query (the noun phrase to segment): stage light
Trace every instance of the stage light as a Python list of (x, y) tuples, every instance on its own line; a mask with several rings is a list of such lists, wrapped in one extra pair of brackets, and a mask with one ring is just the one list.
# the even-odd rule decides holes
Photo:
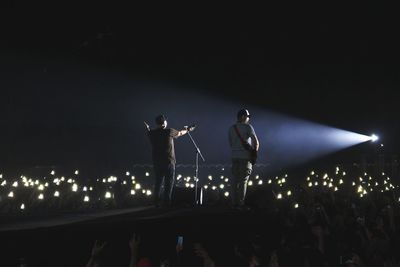
[(291, 196), (291, 194), (292, 194), (290, 190), (287, 192), (288, 197), (289, 196)]
[(136, 194), (135, 190), (132, 189), (130, 193), (131, 195), (135, 195)]
[(208, 189), (208, 185), (204, 185), (204, 189)]
[(282, 194), (280, 192), (277, 196), (277, 199), (282, 199)]
[(257, 175), (256, 174), (255, 179), (259, 179), (259, 175)]
[(41, 183), (38, 188), (39, 191), (43, 191), (44, 189), (44, 187)]
[(84, 193), (85, 192), (87, 191), (87, 187), (85, 185), (83, 188)]
[(226, 186), (224, 184), (220, 184), (219, 188), (220, 187), (222, 189)]
[(141, 189), (141, 185), (139, 183), (135, 185), (135, 189), (137, 190)]
[(75, 173), (75, 175), (78, 175), (79, 174), (79, 170), (76, 170)]
[(14, 187), (18, 187), (18, 182), (16, 181), (11, 185)]
[(89, 202), (90, 198), (89, 200), (89, 196), (85, 196), (84, 198), (84, 202)]
[(105, 195), (106, 200), (107, 199), (111, 198), (111, 193), (110, 192), (106, 192)]
[(152, 194), (151, 190), (147, 190), (146, 193), (147, 196), (150, 196)]
[(42, 193), (40, 194), (39, 194), (38, 198), (39, 200), (43, 200), (44, 199), (44, 195)]
[(57, 191), (54, 192), (54, 197), (59, 197), (60, 195), (61, 194)]
[(51, 175), (55, 175), (55, 171), (53, 169), (51, 172)]
[(269, 181), (268, 179), (268, 184), (271, 184), (272, 182), (271, 178)]
[(253, 185), (253, 181), (250, 180), (248, 183), (248, 186), (252, 186)]
[(258, 184), (261, 185), (263, 184), (263, 181), (261, 180), (259, 180)]
[(229, 196), (229, 192), (225, 192), (224, 194), (226, 198), (227, 197)]
[(299, 208), (299, 204), (296, 203), (294, 206), (295, 209)]
[(146, 172), (145, 175), (147, 177), (150, 175), (149, 172)]
[(12, 190), (11, 192), (9, 192), (8, 196), (9, 198), (13, 198), (14, 196), (14, 194)]
[(378, 140), (379, 138), (377, 135), (373, 134), (372, 134), (370, 138), (371, 141), (374, 142)]
[(131, 173), (127, 171), (126, 174), (126, 176), (129, 176), (130, 174)]
[(25, 206), (23, 202), (20, 207), (21, 210), (24, 210), (25, 208)]

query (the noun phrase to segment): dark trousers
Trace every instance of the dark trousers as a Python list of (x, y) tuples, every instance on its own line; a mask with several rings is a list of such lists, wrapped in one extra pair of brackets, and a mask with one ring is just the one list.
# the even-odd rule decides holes
[(247, 184), (250, 176), (252, 172), (252, 164), (246, 159), (232, 159), (232, 174), (233, 174), (231, 187), (232, 186), (231, 192), (232, 204), (235, 206), (243, 206), (245, 203), (246, 194), (247, 188)]
[[(175, 178), (175, 164), (171, 163), (163, 166), (154, 165), (155, 177), (154, 196), (154, 200), (156, 205), (172, 205), (172, 195), (174, 186)], [(162, 186), (164, 187), (164, 190), (161, 190)]]

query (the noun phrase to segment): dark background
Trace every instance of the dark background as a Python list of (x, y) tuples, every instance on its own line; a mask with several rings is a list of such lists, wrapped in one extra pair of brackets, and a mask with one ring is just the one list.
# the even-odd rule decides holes
[[(184, 107), (187, 114), (196, 114), (197, 110), (191, 108), (197, 94), (218, 101), (234, 101), (245, 106), (268, 110), (339, 128), (366, 134), (377, 132), (383, 139), (387, 153), (397, 153), (400, 146), (397, 138), (399, 131), (397, 112), (399, 79), (398, 48), (398, 31), (394, 16), (379, 6), (297, 6), (231, 7), (218, 7), (158, 6), (146, 7), (121, 4), (115, 1), (104, 4), (86, 4), (63, 1), (51, 4), (27, 3), (9, 0), (1, 9), (0, 78), (1, 93), (0, 98), (0, 165), (17, 167), (41, 164), (100, 165), (108, 164), (112, 167), (150, 161), (149, 152), (142, 149), (143, 138), (137, 138), (139, 132), (131, 126), (141, 124), (144, 117), (150, 121), (159, 112), (171, 113)], [(159, 110), (156, 105), (149, 104), (148, 99), (166, 102), (167, 110)], [(191, 119), (187, 116), (170, 123), (177, 128)], [(233, 119), (239, 106), (235, 105), (225, 117)], [(184, 101), (174, 100), (175, 95), (188, 94)], [(212, 162), (228, 162), (226, 157), (212, 158)], [(212, 127), (207, 127), (202, 136), (213, 135)], [(207, 110), (211, 103), (197, 103)], [(200, 138), (202, 145), (208, 140)], [(164, 98), (164, 94), (170, 94), (170, 98)], [(153, 91), (144, 89), (152, 86)]]

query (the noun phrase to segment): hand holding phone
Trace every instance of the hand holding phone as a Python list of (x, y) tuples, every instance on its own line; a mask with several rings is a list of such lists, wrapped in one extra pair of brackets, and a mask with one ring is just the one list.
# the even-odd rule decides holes
[(177, 243), (178, 246), (183, 246), (183, 236), (178, 236)]

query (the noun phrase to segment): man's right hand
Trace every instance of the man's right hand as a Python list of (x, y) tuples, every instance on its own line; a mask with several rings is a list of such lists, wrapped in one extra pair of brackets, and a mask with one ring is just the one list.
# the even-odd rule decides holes
[(150, 131), (150, 127), (144, 120), (144, 124), (147, 130)]

